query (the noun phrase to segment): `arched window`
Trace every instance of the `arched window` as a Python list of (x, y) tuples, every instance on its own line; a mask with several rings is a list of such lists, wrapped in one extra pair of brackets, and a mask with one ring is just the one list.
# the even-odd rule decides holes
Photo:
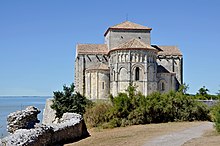
[(135, 72), (135, 79), (136, 81), (140, 80), (140, 71), (139, 67), (136, 67)]
[(121, 68), (119, 74), (119, 81), (126, 81), (128, 79), (127, 76), (127, 70), (125, 68)]

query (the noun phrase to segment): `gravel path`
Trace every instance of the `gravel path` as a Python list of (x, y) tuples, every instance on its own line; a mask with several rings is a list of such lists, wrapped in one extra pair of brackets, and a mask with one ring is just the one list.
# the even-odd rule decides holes
[(198, 137), (202, 136), (202, 135), (205, 131), (213, 128), (213, 123), (209, 122), (207, 122), (197, 126), (181, 131), (175, 132), (165, 135), (158, 137), (148, 142), (149, 143), (144, 144), (144, 146), (180, 146), (184, 144), (186, 142), (194, 138), (198, 138)]

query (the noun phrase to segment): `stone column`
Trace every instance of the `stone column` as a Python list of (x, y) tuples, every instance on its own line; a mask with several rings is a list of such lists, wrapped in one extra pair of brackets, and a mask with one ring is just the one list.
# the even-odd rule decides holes
[(145, 97), (148, 93), (147, 79), (147, 72), (148, 64), (147, 57), (147, 53), (144, 58), (144, 68), (145, 66), (144, 71), (144, 78), (143, 79), (144, 83), (144, 87), (143, 85), (144, 89), (144, 91), (143, 89)]

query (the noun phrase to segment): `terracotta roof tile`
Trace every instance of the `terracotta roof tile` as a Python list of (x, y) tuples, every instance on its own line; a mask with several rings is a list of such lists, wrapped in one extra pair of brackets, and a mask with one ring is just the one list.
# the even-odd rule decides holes
[(180, 50), (179, 50), (177, 46), (162, 46), (152, 45), (152, 47), (156, 48), (159, 52), (158, 51), (158, 55), (173, 55), (182, 56), (182, 54)]
[(114, 28), (123, 29), (144, 29), (151, 30), (151, 28), (137, 24), (129, 21), (124, 21), (126, 22), (123, 22), (119, 24), (115, 25), (109, 28), (113, 28), (114, 30)]
[(95, 70), (109, 70), (108, 65), (107, 65), (103, 63), (99, 63), (97, 66), (97, 64), (93, 66), (90, 66), (90, 67), (86, 69), (86, 71)]
[(77, 48), (77, 54), (106, 54), (108, 53), (108, 49), (106, 44), (78, 44), (76, 48)]
[(108, 28), (109, 29), (105, 32), (104, 37), (110, 29), (125, 30), (152, 30), (152, 28), (151, 28), (137, 24), (129, 21), (126, 21), (121, 23)]
[(127, 49), (138, 49), (151, 50), (158, 51), (158, 50), (151, 46), (146, 44), (138, 39), (132, 39), (124, 43), (119, 45), (119, 46), (112, 49), (112, 50)]

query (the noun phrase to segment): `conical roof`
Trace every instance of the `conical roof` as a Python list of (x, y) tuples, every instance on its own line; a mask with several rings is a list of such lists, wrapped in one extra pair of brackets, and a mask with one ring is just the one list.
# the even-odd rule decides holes
[(113, 29), (122, 30), (152, 30), (152, 28), (151, 28), (137, 24), (129, 21), (126, 21), (121, 23), (108, 28), (109, 29), (105, 32), (104, 37), (108, 32), (108, 31), (112, 29), (115, 30)]
[(151, 46), (146, 44), (138, 39), (132, 39), (112, 49), (111, 51), (116, 50), (128, 50), (132, 49), (145, 50), (152, 50), (157, 52), (159, 51), (155, 48)]
[(151, 28), (137, 24), (129, 21), (124, 21), (126, 22), (123, 22), (119, 24), (115, 25), (109, 28), (114, 28), (129, 29), (151, 29)]

